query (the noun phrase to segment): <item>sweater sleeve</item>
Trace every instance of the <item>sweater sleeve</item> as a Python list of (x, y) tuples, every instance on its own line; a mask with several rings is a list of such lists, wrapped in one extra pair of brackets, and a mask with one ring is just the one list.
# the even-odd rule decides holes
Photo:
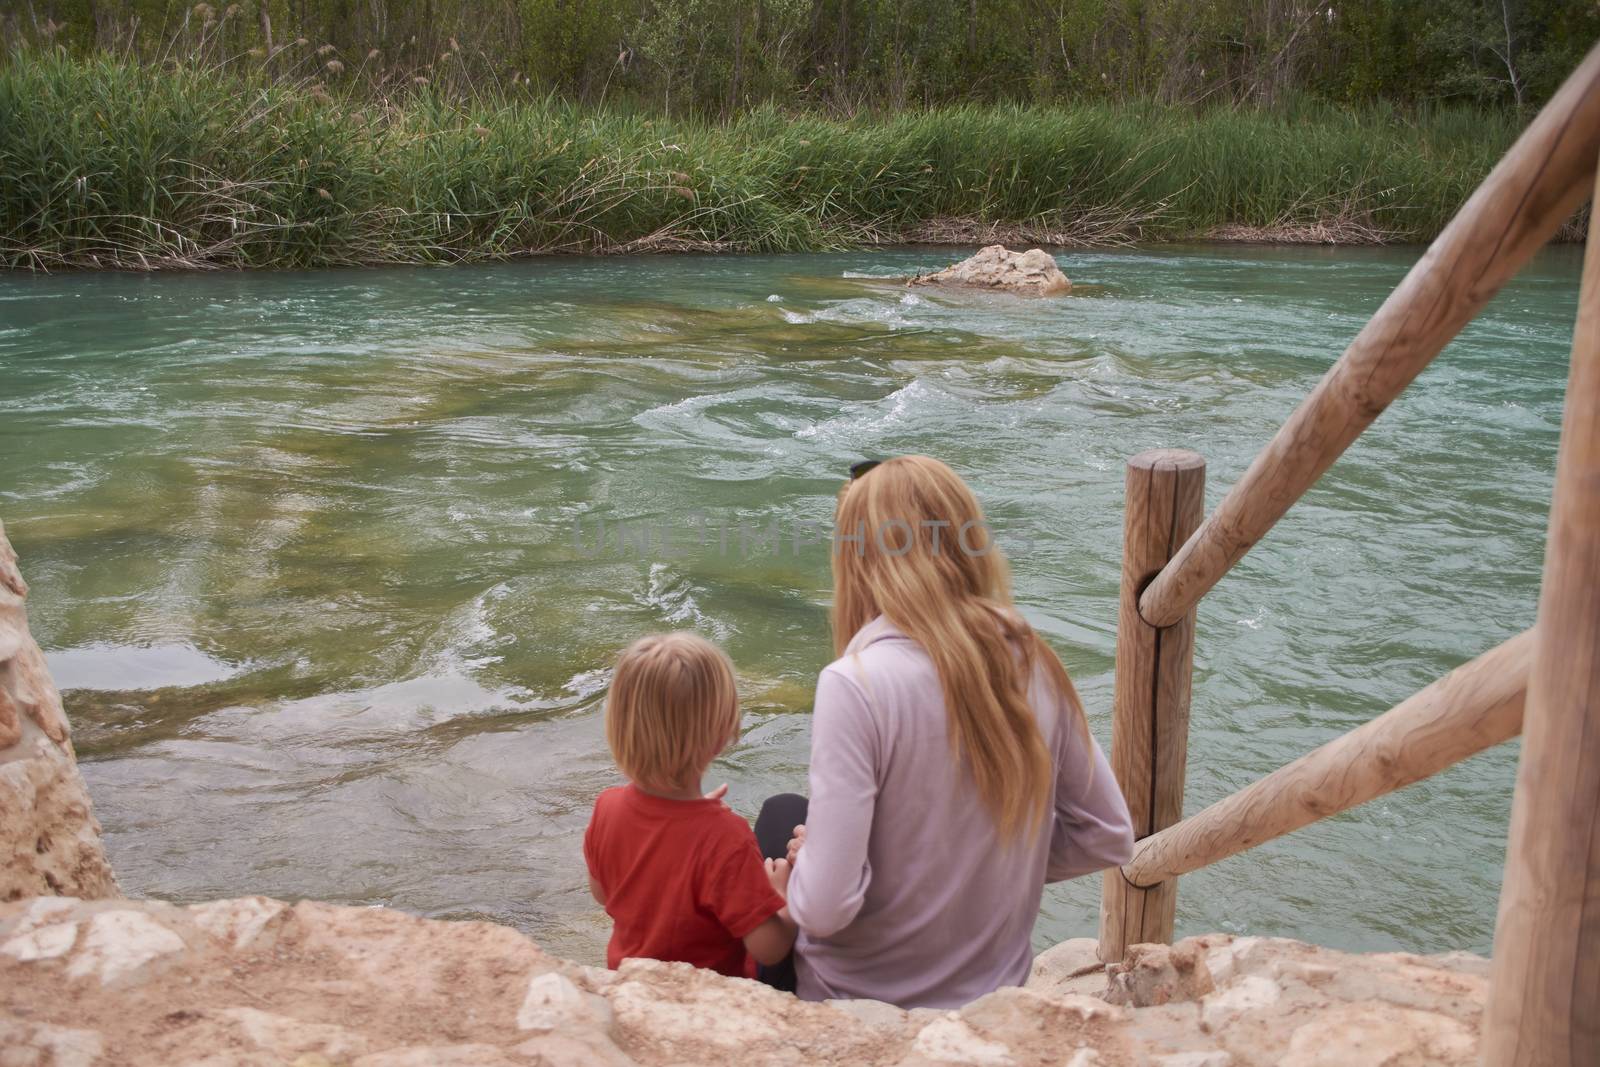
[(828, 668), (820, 676), (815, 697), (809, 779), (810, 795), (805, 843), (797, 858), (787, 890), (790, 916), (807, 935), (826, 938), (849, 924), (861, 910), (871, 875), (868, 846), (878, 788), (878, 737), (865, 696), (857, 685), (836, 668)]
[(1131, 819), (1123, 794), (1101, 749), (1080, 722), (1080, 712), (1064, 701), (1057, 748), (1057, 782), (1054, 800), (1054, 822), (1046, 875), (1047, 882), (1063, 881), (1127, 862), (1132, 856), (1134, 840)]

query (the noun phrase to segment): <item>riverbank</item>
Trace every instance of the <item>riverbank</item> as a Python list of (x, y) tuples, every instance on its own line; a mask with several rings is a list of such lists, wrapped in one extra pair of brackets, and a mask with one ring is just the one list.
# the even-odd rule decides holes
[(464, 262), (564, 252), (797, 251), (909, 242), (966, 244), (1000, 240), (1073, 247), (1227, 238), (1367, 243), (1426, 241), (1434, 237), (1516, 136), (1515, 118), (1483, 111), (1302, 108), (1294, 112), (1204, 111), (1091, 103), (1068, 108), (968, 106), (844, 120), (761, 109), (722, 123), (584, 108), (509, 90), (456, 102), (420, 82), (382, 99), (336, 92), (317, 80), (278, 82), (236, 66), (154, 68), (110, 58), (71, 59), (57, 53), (23, 52), (0, 71), (0, 245), (0, 265), (11, 268), (275, 268)]
[(65, 716), (23, 612), (27, 587), (0, 525), (0, 948), (0, 1041), (12, 1062), (80, 1067), (204, 1063), (237, 1067), (349, 1064), (354, 1067), (654, 1065), (726, 1063), (1008, 1067), (1066, 1060), (1073, 1067), (1234, 1067), (1333, 1063), (1327, 1053), (1362, 1051), (1385, 1063), (1472, 1063), (1487, 981), (1487, 961), (1472, 956), (1346, 955), (1291, 941), (1216, 935), (1139, 949), (1118, 966), (1100, 966), (1091, 941), (1066, 942), (1038, 957), (1026, 989), (1001, 989), (954, 1012), (902, 1009), (874, 1001), (804, 1003), (767, 987), (678, 964), (635, 959), (612, 971), (556, 958), (508, 926), (427, 920), (394, 910), (246, 897), (190, 905), (123, 899), (105, 861), (100, 834), (77, 770)]

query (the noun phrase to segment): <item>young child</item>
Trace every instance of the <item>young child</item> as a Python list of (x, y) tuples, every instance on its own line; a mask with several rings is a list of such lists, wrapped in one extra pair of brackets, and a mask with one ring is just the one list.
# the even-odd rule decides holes
[(606, 962), (612, 969), (629, 956), (686, 962), (736, 977), (756, 977), (755, 964), (774, 965), (788, 957), (796, 935), (784, 909), (789, 867), (785, 860), (763, 860), (751, 827), (720, 801), (726, 786), (703, 796), (701, 778), (713, 759), (738, 736), (740, 713), (731, 663), (720, 649), (692, 633), (680, 632), (644, 637), (621, 653), (605, 708), (606, 735), (616, 763), (631, 784), (605, 790), (598, 798), (583, 842), (591, 892), (614, 921)]

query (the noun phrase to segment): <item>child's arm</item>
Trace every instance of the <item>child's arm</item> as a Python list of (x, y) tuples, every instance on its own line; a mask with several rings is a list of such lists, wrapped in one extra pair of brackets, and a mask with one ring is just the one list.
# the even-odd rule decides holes
[[(797, 935), (797, 928), (785, 907), (748, 934), (742, 940), (748, 952), (758, 963), (769, 966), (779, 963), (790, 954)], [(771, 886), (781, 896), (785, 896), (791, 868), (786, 860), (765, 859), (764, 867)]]
[(786, 909), (772, 916), (742, 939), (747, 951), (760, 964), (770, 966), (780, 963), (791, 953), (796, 937), (796, 926), (787, 918)]
[(606, 895), (603, 888), (591, 874), (588, 879), (588, 884), (591, 894), (596, 902), (603, 907), (606, 905)]

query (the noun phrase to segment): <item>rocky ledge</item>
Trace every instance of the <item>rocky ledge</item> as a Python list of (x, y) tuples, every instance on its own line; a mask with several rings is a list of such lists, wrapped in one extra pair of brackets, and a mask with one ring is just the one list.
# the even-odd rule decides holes
[(805, 1003), (762, 986), (677, 964), (629, 960), (615, 973), (556, 959), (510, 928), (487, 923), (430, 921), (391, 910), (244, 898), (180, 907), (159, 902), (35, 897), (0, 906), (0, 1062), (10, 1067), (133, 1067), (182, 1064), (194, 1067), (556, 1067), (688, 1064), (1027, 1067), (1212, 1067), (1473, 1064), (1489, 964), (1475, 956), (1350, 955), (1287, 940), (1209, 935), (1166, 946), (1138, 946), (1127, 964), (1108, 969), (1095, 962), (1092, 940), (1069, 941), (1039, 956), (1027, 987), (1000, 990), (957, 1011), (909, 1011), (872, 1001)]
[[(28, 588), (18, 568), (16, 555), (0, 522), (0, 902), (48, 892), (95, 899), (120, 894), (101, 845), (100, 830), (76, 764), (67, 720), (42, 653), (28, 631), (25, 603)], [(9, 1065), (0, 1044), (0, 1064)]]
[(907, 282), (907, 286), (928, 286), (937, 285), (991, 289), (1038, 295), (1054, 295), (1070, 292), (1072, 286), (1051, 255), (1037, 248), (1020, 253), (1008, 251), (1003, 245), (996, 244), (982, 248), (978, 253), (966, 260), (934, 273), (912, 277)]

